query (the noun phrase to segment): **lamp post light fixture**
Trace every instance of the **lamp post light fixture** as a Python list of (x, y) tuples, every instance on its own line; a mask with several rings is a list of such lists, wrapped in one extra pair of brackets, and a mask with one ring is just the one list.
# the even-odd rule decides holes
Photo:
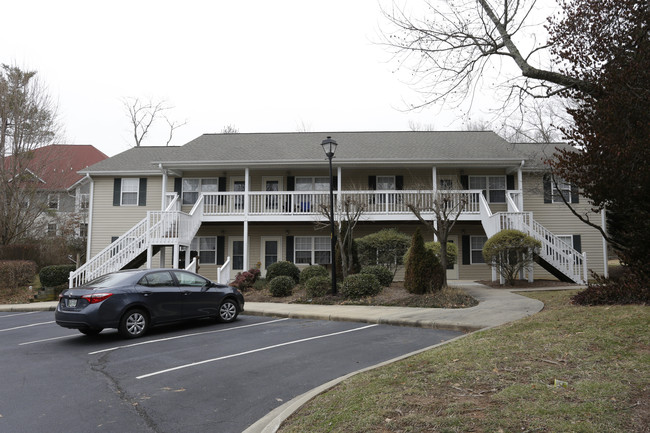
[(329, 161), (329, 172), (330, 194), (330, 210), (329, 215), (331, 230), (331, 250), (332, 292), (333, 296), (337, 294), (336, 267), (336, 259), (335, 255), (336, 241), (336, 233), (334, 215), (334, 205), (333, 182), (332, 161), (338, 143), (329, 136), (320, 143)]

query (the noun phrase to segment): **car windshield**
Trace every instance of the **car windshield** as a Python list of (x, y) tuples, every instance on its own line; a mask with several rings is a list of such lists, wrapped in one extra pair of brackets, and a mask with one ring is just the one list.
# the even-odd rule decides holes
[(88, 288), (92, 288), (94, 289), (112, 286), (119, 286), (125, 281), (134, 275), (131, 273), (111, 273), (99, 277), (84, 285), (81, 287)]

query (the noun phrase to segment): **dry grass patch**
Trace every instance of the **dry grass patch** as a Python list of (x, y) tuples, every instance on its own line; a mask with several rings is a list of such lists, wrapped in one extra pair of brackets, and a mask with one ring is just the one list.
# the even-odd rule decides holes
[[(649, 407), (647, 367), (650, 363), (649, 308), (644, 306), (585, 307), (571, 305), (568, 298), (576, 292), (527, 292), (530, 297), (543, 300), (545, 309), (536, 315), (507, 325), (473, 334), (444, 346), (379, 369), (356, 376), (316, 398), (287, 421), (280, 432), (515, 432), (647, 432)], [(556, 379), (566, 383), (566, 387), (555, 385)]]

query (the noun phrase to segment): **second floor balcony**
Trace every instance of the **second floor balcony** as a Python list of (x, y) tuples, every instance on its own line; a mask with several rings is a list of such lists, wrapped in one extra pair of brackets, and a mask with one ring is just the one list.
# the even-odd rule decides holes
[[(201, 221), (266, 221), (303, 221), (326, 220), (330, 204), (330, 191), (252, 191), (250, 192), (217, 192), (203, 193), (197, 204), (203, 209), (198, 209), (201, 214)], [(362, 211), (362, 219), (371, 220), (416, 220), (410, 208), (414, 206), (425, 215), (432, 214), (432, 210), (435, 205), (436, 194), (432, 191), (412, 190), (369, 190), (365, 191), (334, 191), (334, 206), (337, 211), (345, 205)], [(437, 192), (439, 198), (444, 197), (448, 208), (463, 207), (459, 220), (481, 220), (481, 207), (491, 207), (482, 196), (482, 190), (446, 190)], [(503, 203), (495, 205), (493, 210), (505, 210), (507, 206)], [(508, 191), (512, 197), (520, 197), (517, 191)], [(175, 195), (169, 194), (170, 200)]]

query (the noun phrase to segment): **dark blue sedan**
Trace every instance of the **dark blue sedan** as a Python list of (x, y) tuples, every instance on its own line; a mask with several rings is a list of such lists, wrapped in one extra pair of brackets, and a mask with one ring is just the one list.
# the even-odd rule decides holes
[(135, 338), (144, 335), (150, 327), (168, 323), (197, 318), (214, 318), (221, 322), (233, 322), (244, 309), (244, 298), (236, 288), (215, 283), (199, 275), (179, 269), (140, 269), (120, 271), (104, 275), (80, 287), (65, 290), (61, 293), (55, 314), (56, 323), (63, 327), (77, 329), (85, 335), (96, 335), (105, 328), (117, 328), (120, 334), (127, 338)]

